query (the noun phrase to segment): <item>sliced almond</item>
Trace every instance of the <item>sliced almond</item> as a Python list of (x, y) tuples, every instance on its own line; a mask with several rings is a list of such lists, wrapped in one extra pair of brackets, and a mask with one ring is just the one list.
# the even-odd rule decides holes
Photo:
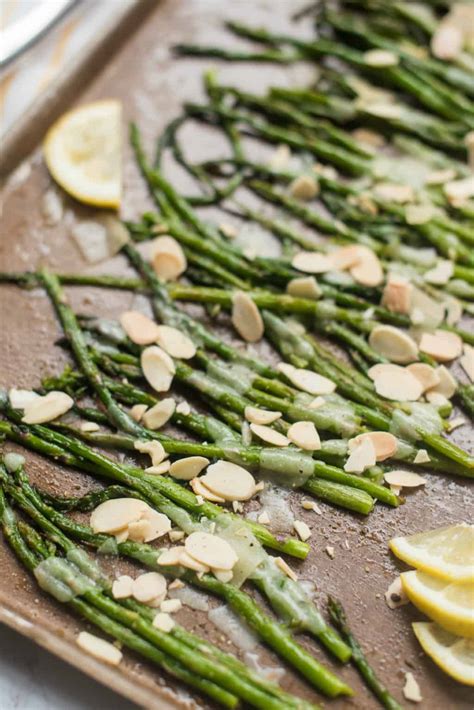
[(403, 470), (393, 470), (384, 474), (384, 479), (388, 484), (402, 488), (418, 487), (426, 484), (426, 479), (416, 473)]
[(291, 579), (296, 582), (298, 579), (296, 572), (289, 566), (283, 558), (279, 557), (274, 558), (275, 563), (278, 567), (285, 575)]
[(160, 603), (160, 611), (170, 614), (171, 613), (175, 613), (182, 608), (182, 603), (180, 599), (176, 598), (177, 599), (167, 599)]
[(413, 460), (413, 463), (418, 464), (429, 463), (431, 460), (429, 456), (427, 451), (425, 449), (422, 449), (418, 450)]
[(166, 460), (155, 466), (150, 466), (145, 469), (145, 473), (152, 475), (162, 475), (168, 472), (171, 464), (169, 460)]
[(279, 363), (278, 370), (284, 374), (292, 384), (299, 389), (313, 395), (320, 395), (329, 394), (335, 391), (336, 385), (333, 381), (310, 370), (295, 367), (287, 363)]
[(364, 63), (373, 67), (385, 67), (396, 66), (399, 62), (399, 57), (391, 51), (382, 49), (372, 49), (364, 52), (363, 57)]
[(314, 512), (319, 515), (322, 514), (322, 511), (317, 504), (313, 501), (307, 500), (303, 500), (301, 506), (306, 510), (310, 510)]
[(205, 500), (216, 503), (225, 503), (225, 499), (212, 491), (202, 482), (201, 478), (195, 478), (190, 481), (191, 488), (197, 497), (201, 497)]
[(449, 202), (453, 204), (461, 204), (474, 196), (474, 177), (468, 177), (443, 184), (443, 190)]
[(233, 573), (232, 571), (228, 571), (213, 569), (213, 573), (216, 578), (220, 581), (227, 584), (228, 583), (233, 579)]
[(463, 316), (463, 305), (458, 298), (454, 297), (449, 294), (444, 298), (444, 304), (446, 311), (446, 323), (451, 326), (456, 325)]
[(435, 216), (436, 212), (435, 207), (431, 204), (427, 203), (427, 204), (419, 204), (408, 205), (405, 211), (405, 219), (408, 225), (419, 225), (427, 223)]
[(179, 243), (173, 237), (167, 236), (161, 236), (154, 240), (152, 247), (152, 255), (151, 259), (154, 271), (162, 280), (167, 281), (175, 280), (187, 269), (187, 261), (184, 253)]
[(119, 665), (122, 659), (123, 655), (121, 651), (115, 645), (88, 632), (83, 631), (78, 634), (76, 641), (79, 647), (97, 659), (113, 666)]
[(176, 542), (182, 540), (185, 536), (185, 535), (184, 531), (176, 530), (171, 530), (169, 533), (169, 538), (171, 542)]
[(142, 518), (147, 524), (144, 535), (143, 542), (147, 543), (162, 537), (170, 532), (171, 528), (171, 521), (165, 514), (160, 513), (149, 507), (144, 513)]
[(395, 401), (416, 401), (421, 397), (423, 390), (423, 386), (419, 379), (406, 369), (401, 368), (397, 370), (387, 368), (375, 377), (374, 384), (376, 392), (381, 396), (387, 399)]
[(288, 437), (293, 444), (299, 448), (310, 451), (315, 451), (321, 449), (321, 443), (319, 435), (316, 428), (312, 422), (308, 421), (300, 421), (291, 425), (287, 433)]
[(270, 522), (270, 517), (267, 511), (265, 510), (258, 515), (257, 521), (258, 523), (264, 525), (268, 525)]
[(156, 341), (158, 333), (158, 326), (155, 322), (145, 315), (138, 311), (126, 311), (120, 315), (120, 323), (125, 332), (132, 342), (141, 345), (148, 345)]
[(364, 107), (364, 110), (369, 114), (390, 120), (397, 120), (401, 118), (402, 114), (402, 108), (399, 104), (379, 101), (374, 101)]
[(171, 616), (168, 613), (159, 611), (156, 615), (153, 620), (153, 626), (164, 633), (168, 633), (172, 630), (175, 625), (175, 623)]
[(165, 425), (174, 414), (176, 406), (175, 400), (172, 398), (165, 398), (149, 409), (143, 416), (143, 424), (149, 429), (156, 430)]
[(149, 527), (148, 522), (144, 519), (140, 519), (140, 520), (133, 522), (128, 525), (128, 535), (127, 539), (137, 542), (143, 542), (147, 534)]
[(186, 416), (190, 414), (191, 412), (191, 408), (188, 402), (186, 401), (181, 401), (177, 406), (175, 411), (179, 414)]
[(144, 413), (148, 410), (148, 405), (142, 404), (135, 404), (130, 410), (130, 415), (136, 422), (140, 422), (142, 418)]
[(99, 425), (95, 422), (90, 421), (86, 421), (81, 423), (80, 428), (82, 432), (89, 433), (96, 432), (100, 430), (100, 429)]
[(90, 519), (90, 525), (95, 533), (113, 533), (121, 530), (130, 524), (140, 519), (149, 506), (146, 502), (140, 500), (135, 498), (116, 498), (101, 503), (92, 513)]
[(455, 379), (444, 365), (440, 365), (435, 371), (438, 381), (433, 387), (429, 388), (430, 392), (437, 392), (443, 395), (449, 400), (455, 394), (458, 385)]
[(361, 434), (349, 440), (349, 451), (351, 452), (362, 443), (364, 439), (369, 438), (373, 445), (375, 452), (377, 462), (383, 461), (393, 456), (396, 452), (398, 448), (398, 440), (394, 435), (388, 432), (378, 431)]
[(232, 300), (232, 322), (236, 330), (245, 341), (253, 343), (261, 340), (264, 332), (264, 324), (258, 308), (248, 294), (242, 291), (238, 291), (234, 293)]
[(308, 201), (313, 199), (319, 194), (319, 183), (312, 177), (308, 175), (300, 175), (293, 180), (289, 188), (289, 195), (299, 200)]
[(24, 407), (24, 414), (21, 421), (28, 424), (39, 424), (49, 422), (54, 420), (61, 416), (71, 409), (74, 404), (74, 400), (64, 392), (60, 391), (52, 391), (45, 395), (34, 399)]
[(354, 266), (360, 261), (361, 255), (358, 245), (348, 245), (350, 246), (341, 247), (333, 251), (329, 255), (329, 257), (335, 270), (346, 270)]
[(375, 382), (376, 379), (381, 376), (387, 374), (396, 377), (398, 373), (406, 371), (402, 366), (391, 363), (378, 363), (378, 364), (371, 366), (367, 372), (367, 374), (371, 380)]
[(288, 166), (289, 162), (291, 158), (291, 152), (289, 146), (286, 144), (280, 144), (275, 150), (271, 157), (269, 161), (269, 166), (276, 170), (281, 170)]
[(112, 594), (115, 599), (120, 599), (127, 598), (132, 596), (133, 583), (133, 579), (128, 575), (121, 575), (113, 582), (112, 587)]
[(389, 325), (377, 325), (372, 330), (369, 337), (369, 344), (376, 352), (397, 364), (407, 364), (417, 359), (418, 353), (418, 349), (416, 343), (408, 334), (396, 327)]
[(141, 453), (150, 455), (153, 466), (157, 466), (165, 459), (167, 455), (162, 445), (159, 441), (155, 440), (135, 440), (134, 443), (134, 448)]
[(357, 248), (358, 252), (358, 260), (349, 270), (352, 277), (360, 284), (370, 287), (374, 287), (380, 285), (383, 281), (384, 276), (382, 267), (376, 254), (369, 248), (360, 244)]
[(326, 546), (325, 551), (330, 559), (334, 559), (335, 553), (335, 548), (332, 546)]
[(385, 200), (400, 203), (410, 202), (414, 200), (414, 191), (411, 186), (402, 184), (385, 182), (386, 183), (379, 183), (373, 188), (376, 195)]
[(307, 524), (303, 521), (299, 520), (295, 520), (293, 524), (295, 530), (298, 536), (303, 542), (307, 540), (311, 537), (311, 530)]
[(431, 52), (436, 58), (444, 60), (455, 60), (460, 54), (463, 47), (464, 38), (461, 29), (452, 24), (441, 22), (434, 33), (431, 39)]
[(422, 352), (429, 355), (439, 362), (448, 362), (460, 356), (463, 350), (463, 344), (461, 339), (457, 334), (447, 331), (441, 330), (437, 330), (433, 333), (423, 333), (420, 342), (419, 347)]
[(286, 292), (290, 295), (295, 297), (316, 300), (321, 297), (322, 292), (314, 276), (309, 276), (307, 277), (297, 277), (289, 281), (286, 288)]
[(418, 379), (422, 386), (424, 392), (437, 386), (440, 382), (440, 376), (438, 370), (425, 363), (412, 363), (405, 368)]
[(464, 354), (460, 359), (460, 363), (470, 380), (474, 383), (474, 347), (464, 343)]
[(429, 283), (435, 285), (445, 285), (452, 278), (454, 271), (454, 264), (449, 260), (438, 260), (437, 265), (433, 268), (425, 272), (423, 276), (424, 280)]
[(164, 350), (172, 357), (183, 359), (190, 359), (194, 357), (196, 353), (196, 347), (189, 337), (176, 328), (165, 325), (160, 325), (158, 328), (158, 333), (155, 339), (159, 346)]
[(250, 426), (251, 432), (260, 439), (274, 446), (282, 447), (286, 447), (290, 444), (290, 440), (285, 436), (279, 432), (267, 426), (255, 424), (251, 423)]
[(142, 351), (141, 356), (141, 367), (144, 375), (147, 381), (156, 392), (165, 392), (169, 390), (175, 373), (175, 366), (173, 361), (166, 352), (157, 346), (149, 346)]
[(206, 474), (199, 479), (206, 487), (219, 496), (228, 501), (243, 501), (248, 500), (255, 494), (255, 479), (247, 470), (240, 466), (224, 460), (220, 460), (208, 467)]
[(438, 392), (434, 391), (430, 391), (426, 393), (426, 400), (431, 404), (437, 408), (446, 407), (444, 406), (449, 405), (449, 400), (442, 394)]
[(317, 409), (324, 405), (326, 401), (323, 397), (319, 396), (316, 397), (316, 398), (311, 401), (308, 405), (309, 410), (310, 409)]
[(410, 312), (411, 297), (412, 296), (413, 286), (405, 279), (396, 275), (392, 274), (389, 277), (384, 289), (381, 304), (390, 311), (398, 313), (407, 314)]
[(190, 480), (198, 476), (204, 468), (208, 466), (210, 462), (207, 458), (200, 456), (190, 456), (174, 461), (170, 467), (170, 475), (179, 480)]
[(140, 575), (134, 580), (132, 592), (133, 597), (138, 601), (145, 603), (149, 602), (158, 598), (164, 598), (167, 591), (167, 583), (164, 576), (157, 572), (149, 572)]
[(265, 410), (261, 409), (251, 406), (246, 406), (244, 413), (246, 420), (254, 424), (267, 425), (272, 423), (281, 417), (282, 413), (277, 411)]
[(405, 675), (405, 683), (403, 689), (403, 693), (405, 698), (411, 702), (419, 703), (423, 700), (420, 689), (419, 685), (415, 678), (411, 672), (407, 672)]
[(446, 168), (448, 169), (437, 170), (429, 173), (426, 178), (425, 183), (428, 185), (438, 185), (453, 181), (456, 176), (456, 172), (451, 168)]
[(405, 592), (404, 592), (400, 576), (398, 576), (390, 585), (384, 595), (387, 604), (389, 608), (393, 610), (401, 606), (409, 603), (409, 600)]
[(190, 569), (200, 574), (206, 573), (210, 571), (210, 567), (207, 565), (202, 563), (193, 557), (185, 550), (180, 554), (180, 565), (188, 569)]
[(127, 525), (127, 527), (120, 530), (115, 533), (114, 536), (117, 544), (119, 544), (128, 540), (129, 534), (129, 528)]
[(237, 554), (227, 541), (215, 535), (204, 532), (192, 532), (185, 541), (185, 550), (191, 557), (200, 563), (211, 568), (216, 568), (227, 571), (232, 569), (238, 560)]
[(361, 473), (370, 467), (374, 466), (376, 462), (376, 455), (375, 448), (370, 437), (365, 437), (360, 442), (351, 452), (344, 466), (344, 470), (349, 473)]
[(185, 550), (184, 546), (175, 546), (168, 549), (161, 550), (157, 561), (159, 565), (164, 566), (175, 566), (181, 564), (180, 560), (182, 554)]
[(238, 231), (235, 226), (229, 223), (221, 223), (219, 224), (219, 228), (220, 232), (227, 238), (230, 239), (234, 239), (238, 236)]
[(294, 268), (305, 273), (313, 274), (324, 273), (334, 270), (333, 264), (329, 256), (318, 252), (302, 251), (294, 255), (291, 263)]
[(30, 390), (11, 388), (8, 393), (9, 397), (10, 406), (14, 409), (24, 410), (26, 406), (39, 399), (40, 395), (35, 392)]

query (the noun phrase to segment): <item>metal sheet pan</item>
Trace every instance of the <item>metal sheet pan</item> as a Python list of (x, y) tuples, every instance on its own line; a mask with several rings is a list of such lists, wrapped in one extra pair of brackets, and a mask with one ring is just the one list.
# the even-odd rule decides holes
[[(48, 226), (43, 214), (42, 199), (52, 185), (37, 145), (51, 121), (69, 106), (98, 98), (113, 97), (123, 100), (126, 119), (135, 119), (143, 128), (147, 147), (184, 101), (200, 98), (203, 62), (171, 58), (168, 48), (177, 41), (231, 42), (222, 32), (222, 20), (229, 17), (268, 25), (273, 29), (286, 29), (293, 4), (290, 0), (222, 2), (215, 0), (146, 0), (126, 7), (122, 18), (42, 100), (4, 142), (3, 174), (11, 173), (3, 186), (4, 213), (1, 224), (0, 270), (33, 269), (46, 262), (53, 270), (125, 272), (127, 267), (119, 257), (94, 268), (84, 262), (69, 235), (73, 222), (93, 216), (94, 212), (64, 197), (65, 218), (58, 225)], [(446, 678), (421, 651), (411, 632), (410, 622), (421, 617), (410, 605), (390, 612), (382, 596), (401, 567), (389, 555), (386, 542), (397, 533), (408, 533), (469, 519), (472, 509), (472, 489), (464, 482), (429, 474), (426, 490), (409, 495), (406, 504), (395, 511), (379, 506), (368, 520), (322, 505), (321, 517), (300, 509), (301, 495), (293, 492), (289, 503), (298, 517), (305, 518), (314, 530), (310, 559), (297, 566), (300, 578), (314, 581), (321, 604), (330, 592), (343, 600), (354, 628), (376, 670), (401, 701), (404, 672), (413, 671), (421, 686), (425, 708), (432, 710), (468, 709), (470, 691)], [(17, 563), (3, 542), (0, 546), (0, 619), (92, 676), (146, 708), (172, 708), (193, 704), (192, 698), (157, 671), (128, 654), (119, 669), (109, 669), (83, 653), (74, 642), (75, 633), (85, 625), (45, 597)], [(33, 386), (47, 373), (59, 373), (67, 358), (53, 343), (60, 332), (48, 301), (40, 291), (23, 292), (11, 287), (0, 288), (0, 386)], [(28, 454), (33, 480), (52, 491), (77, 494), (90, 488), (93, 479)], [(69, 289), (72, 302), (77, 310), (116, 316), (133, 302), (133, 295), (89, 289)], [(222, 66), (222, 78), (258, 89), (262, 80), (297, 82), (296, 70), (261, 66), (257, 75), (252, 66)], [(150, 205), (142, 182), (126, 148), (124, 216), (137, 216)], [(356, 697), (325, 704), (333, 708), (377, 708), (352, 668), (336, 669), (355, 689)], [(226, 647), (226, 641), (204, 615), (184, 609), (178, 617), (183, 623)], [(310, 698), (317, 698), (294, 673), (286, 672), (282, 685)], [(276, 656), (261, 648), (259, 661), (266, 665), (279, 665)], [(213, 137), (199, 137), (199, 152), (212, 151)], [(322, 660), (325, 654), (309, 640), (302, 641)], [(466, 444), (469, 433), (462, 429), (455, 436)], [(334, 560), (325, 553), (326, 545), (334, 547)], [(197, 707), (208, 707), (203, 699), (196, 699)]]

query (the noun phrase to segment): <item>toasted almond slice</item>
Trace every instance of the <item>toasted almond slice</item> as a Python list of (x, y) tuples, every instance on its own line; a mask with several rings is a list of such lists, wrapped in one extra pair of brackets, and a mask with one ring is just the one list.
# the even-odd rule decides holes
[(80, 427), (81, 431), (87, 433), (96, 432), (100, 430), (100, 429), (99, 425), (95, 422), (91, 421), (85, 421), (81, 423)]
[(337, 248), (328, 255), (335, 270), (346, 270), (356, 265), (361, 260), (361, 253), (359, 249), (359, 245), (351, 245), (343, 247)]
[(192, 532), (185, 541), (185, 550), (196, 561), (211, 568), (215, 568), (227, 571), (232, 569), (238, 560), (238, 557), (234, 550), (228, 542), (222, 538), (205, 532)]
[(474, 382), (474, 347), (473, 347), (465, 343), (464, 348), (464, 353), (460, 360), (460, 362), (464, 370), (471, 381)]
[(173, 415), (176, 407), (175, 399), (171, 398), (165, 398), (149, 409), (143, 416), (144, 425), (149, 429), (156, 430), (165, 425)]
[(438, 185), (453, 181), (456, 176), (456, 172), (451, 167), (446, 169), (431, 172), (426, 176), (425, 184), (430, 185)]
[(334, 546), (326, 546), (325, 551), (330, 559), (334, 559), (335, 554), (335, 550)]
[(333, 264), (329, 256), (318, 252), (302, 251), (294, 255), (291, 263), (294, 268), (305, 273), (313, 274), (324, 273), (328, 272), (334, 269)]
[(190, 481), (191, 487), (196, 496), (201, 496), (205, 500), (212, 502), (219, 503), (225, 503), (225, 499), (212, 491), (202, 482), (201, 478), (195, 478)]
[(179, 243), (173, 237), (167, 236), (161, 236), (154, 240), (152, 247), (152, 255), (151, 259), (154, 271), (159, 277), (165, 281), (170, 281), (175, 280), (187, 269), (187, 261), (184, 253)]
[(81, 631), (78, 635), (76, 641), (80, 648), (99, 660), (113, 666), (118, 666), (124, 654), (114, 645), (107, 641), (85, 631)]
[(213, 569), (213, 573), (216, 578), (220, 581), (224, 583), (226, 583), (230, 582), (233, 578), (233, 572), (231, 571), (227, 571), (223, 570)]
[(35, 392), (30, 390), (11, 388), (8, 393), (9, 397), (10, 406), (14, 409), (24, 410), (26, 406), (30, 405), (33, 402), (40, 398), (40, 395)]
[(407, 314), (410, 312), (411, 298), (414, 286), (405, 279), (392, 273), (389, 277), (384, 289), (381, 304), (389, 310), (393, 312)]
[(149, 346), (142, 351), (141, 356), (141, 367), (144, 375), (147, 381), (156, 392), (165, 392), (169, 390), (175, 373), (175, 366), (173, 361), (166, 352), (157, 346)]
[(435, 216), (436, 212), (435, 207), (431, 204), (428, 203), (424, 204), (416, 204), (408, 205), (405, 211), (405, 219), (408, 225), (418, 225), (427, 223)]
[(389, 608), (393, 610), (401, 606), (409, 603), (409, 600), (405, 592), (404, 592), (400, 576), (398, 576), (390, 585), (384, 595), (387, 604)]
[(294, 528), (296, 532), (299, 537), (303, 542), (307, 540), (311, 537), (311, 530), (307, 524), (303, 521), (299, 520), (295, 520), (293, 524)]
[(388, 370), (388, 369), (374, 378), (374, 384), (376, 392), (381, 396), (387, 399), (395, 401), (417, 401), (421, 396), (423, 387), (420, 381), (411, 373), (407, 370), (400, 368), (400, 371)]
[(376, 254), (369, 248), (360, 244), (357, 248), (359, 256), (358, 260), (349, 270), (352, 277), (360, 284), (370, 287), (374, 287), (380, 285), (383, 281), (384, 276), (382, 267)]
[(136, 422), (140, 422), (142, 418), (144, 413), (148, 410), (148, 406), (144, 404), (135, 404), (130, 410), (130, 415)]
[(283, 558), (279, 557), (275, 557), (274, 560), (276, 564), (279, 568), (285, 575), (291, 579), (296, 582), (298, 579), (298, 577), (294, 570), (289, 566)]
[(407, 364), (417, 359), (418, 349), (414, 340), (405, 332), (391, 325), (377, 325), (372, 330), (369, 337), (369, 344), (375, 351), (393, 362), (400, 364)]
[(220, 232), (227, 238), (230, 239), (234, 239), (238, 236), (238, 231), (235, 226), (229, 223), (221, 223), (219, 224), (219, 228)]
[(458, 57), (462, 50), (464, 41), (463, 34), (460, 28), (449, 22), (441, 22), (436, 29), (431, 39), (431, 51), (433, 55), (439, 59), (446, 60), (453, 60)]
[(406, 369), (419, 380), (422, 386), (422, 393), (437, 386), (440, 382), (440, 377), (439, 373), (436, 369), (425, 363), (413, 363), (408, 365)]
[(373, 432), (363, 433), (349, 440), (348, 444), (350, 453), (356, 448), (357, 448), (364, 439), (369, 438), (373, 445), (375, 452), (377, 462), (383, 461), (389, 458), (395, 454), (398, 448), (398, 440), (394, 435), (388, 432), (380, 431), (375, 431)]
[(164, 633), (168, 633), (172, 630), (175, 625), (175, 623), (171, 616), (168, 613), (159, 611), (156, 615), (153, 620), (153, 626)]
[(449, 400), (442, 394), (438, 392), (434, 391), (430, 391), (426, 393), (426, 400), (431, 404), (437, 408), (443, 407), (449, 404)]
[(147, 534), (149, 527), (148, 521), (142, 518), (137, 521), (133, 522), (128, 525), (128, 539), (137, 542), (143, 542)]
[(290, 185), (289, 192), (291, 196), (299, 200), (307, 201), (311, 200), (319, 194), (319, 183), (314, 178), (309, 175), (300, 175), (295, 178)]
[(266, 425), (271, 424), (282, 416), (282, 412), (261, 409), (251, 406), (246, 406), (244, 414), (247, 421), (255, 424)]
[(364, 110), (369, 114), (390, 120), (396, 120), (401, 118), (402, 112), (402, 107), (400, 104), (378, 101), (374, 101), (364, 107)]
[(375, 465), (376, 461), (376, 455), (375, 448), (370, 437), (364, 437), (361, 441), (351, 452), (344, 466), (344, 470), (349, 473), (361, 473), (370, 467)]
[(412, 462), (416, 464), (429, 463), (431, 460), (426, 449), (419, 449), (416, 454)]
[(180, 565), (186, 568), (194, 571), (201, 574), (209, 572), (211, 568), (207, 565), (202, 563), (193, 557), (185, 550), (180, 554)]
[(115, 498), (102, 503), (91, 513), (90, 524), (95, 533), (113, 533), (121, 530), (130, 524), (140, 519), (149, 506), (145, 502), (135, 498)]
[(159, 565), (164, 566), (173, 566), (181, 564), (180, 560), (182, 554), (185, 550), (184, 546), (173, 546), (173, 547), (166, 549), (161, 550), (157, 561)]
[(286, 447), (290, 444), (290, 440), (285, 436), (279, 432), (267, 426), (255, 424), (251, 423), (250, 426), (252, 433), (256, 435), (260, 439), (274, 446), (282, 447)]
[(435, 267), (425, 272), (423, 276), (424, 280), (429, 283), (435, 285), (445, 285), (452, 278), (454, 271), (454, 264), (449, 260), (438, 260), (438, 261)]
[(444, 299), (444, 303), (446, 310), (446, 323), (451, 326), (457, 324), (463, 315), (463, 304), (455, 297), (448, 294)]
[(240, 466), (224, 460), (220, 460), (208, 467), (206, 474), (199, 479), (206, 487), (219, 496), (228, 501), (240, 501), (249, 500), (255, 492), (255, 479), (247, 470)]
[(322, 292), (314, 276), (310, 276), (306, 277), (297, 277), (289, 281), (286, 288), (288, 294), (295, 297), (316, 300), (321, 297)]
[(132, 595), (138, 601), (145, 603), (149, 602), (160, 597), (164, 598), (167, 591), (167, 583), (164, 576), (157, 572), (147, 572), (137, 577), (133, 582)]
[(308, 421), (300, 421), (291, 425), (287, 433), (289, 439), (294, 445), (304, 450), (313, 451), (319, 450), (321, 447), (321, 443), (319, 435), (316, 428), (312, 422)]
[(439, 362), (448, 362), (462, 355), (463, 345), (461, 338), (457, 334), (447, 331), (441, 330), (437, 330), (433, 333), (423, 333), (420, 342), (419, 347), (422, 352), (429, 355)]
[(382, 49), (372, 49), (364, 52), (363, 57), (364, 62), (369, 66), (378, 67), (385, 67), (394, 66), (399, 63), (399, 57), (391, 51)]
[(171, 464), (169, 460), (166, 460), (155, 466), (150, 466), (145, 469), (145, 473), (152, 475), (162, 475), (168, 472)]
[(232, 322), (236, 330), (245, 341), (252, 343), (261, 340), (264, 332), (264, 324), (258, 308), (248, 294), (242, 291), (238, 291), (233, 294), (232, 303)]
[(324, 405), (326, 401), (322, 396), (318, 396), (310, 402), (308, 406), (309, 409), (317, 409)]
[(180, 599), (177, 598), (173, 599), (167, 599), (161, 602), (160, 606), (160, 610), (165, 613), (175, 613), (182, 608), (182, 603)]
[(393, 470), (384, 474), (384, 479), (389, 485), (393, 485), (402, 488), (422, 486), (426, 484), (426, 479), (416, 473), (403, 470)]
[(191, 408), (188, 402), (186, 401), (181, 401), (177, 406), (176, 408), (176, 412), (185, 416), (189, 415), (191, 412)]
[(185, 537), (185, 533), (183, 531), (177, 530), (171, 530), (169, 533), (169, 538), (171, 542), (176, 542), (181, 540)]
[(303, 500), (302, 503), (302, 507), (306, 510), (310, 510), (314, 512), (319, 515), (321, 515), (322, 511), (317, 504), (313, 501), (307, 500)]
[(148, 525), (144, 537), (143, 542), (147, 543), (159, 538), (169, 533), (171, 529), (171, 520), (164, 514), (160, 513), (149, 507), (143, 515), (142, 520), (146, 521)]
[(200, 456), (190, 456), (174, 461), (170, 467), (170, 475), (179, 480), (190, 480), (198, 476), (204, 468), (208, 466), (210, 462), (207, 458)]
[(320, 395), (329, 394), (335, 391), (336, 385), (333, 381), (310, 370), (300, 368), (296, 368), (287, 363), (279, 363), (277, 369), (285, 375), (291, 383), (295, 385), (298, 389), (313, 395)]
[(156, 440), (147, 441), (149, 440), (135, 440), (134, 443), (134, 448), (141, 453), (145, 454), (149, 454), (152, 462), (153, 466), (157, 466), (166, 458), (167, 454), (161, 443)]
[(291, 158), (291, 152), (289, 146), (286, 144), (280, 144), (275, 150), (270, 158), (269, 163), (268, 161), (269, 166), (276, 170), (281, 170), (288, 166), (289, 162)]
[(129, 534), (129, 528), (128, 526), (118, 531), (114, 534), (115, 539), (117, 544), (119, 544), (128, 540)]
[(172, 357), (183, 359), (190, 359), (194, 357), (196, 353), (196, 347), (189, 337), (176, 328), (165, 325), (160, 325), (158, 328), (158, 333), (155, 339), (159, 346), (164, 350)]
[(113, 582), (112, 587), (112, 594), (115, 599), (120, 599), (127, 598), (132, 596), (133, 583), (133, 579), (128, 575), (121, 575)]
[(414, 201), (414, 189), (409, 185), (385, 182), (386, 183), (379, 183), (373, 188), (376, 195), (385, 200), (386, 200), (398, 203), (404, 203)]
[(443, 190), (449, 202), (453, 204), (462, 203), (473, 197), (474, 197), (474, 177), (468, 177), (443, 184)]
[(120, 323), (125, 332), (132, 342), (141, 345), (148, 345), (156, 341), (158, 332), (158, 325), (152, 320), (145, 315), (138, 311), (126, 311), (120, 315)]
[(74, 404), (74, 400), (64, 392), (60, 391), (50, 391), (47, 395), (36, 398), (24, 407), (24, 415), (21, 421), (28, 424), (39, 424), (52, 421), (69, 411)]
[(370, 379), (375, 382), (376, 379), (381, 376), (386, 374), (389, 375), (394, 374), (392, 375), (396, 377), (400, 372), (404, 372), (405, 368), (395, 364), (391, 363), (379, 363), (370, 367), (367, 373)]
[(405, 683), (403, 689), (403, 693), (405, 698), (411, 702), (419, 703), (423, 700), (418, 682), (410, 671), (405, 674)]
[(268, 512), (264, 509), (259, 515), (257, 519), (258, 524), (267, 525), (270, 523), (270, 518)]
[(436, 368), (435, 372), (438, 378), (438, 382), (432, 387), (428, 389), (432, 392), (437, 392), (443, 395), (449, 400), (455, 394), (458, 385), (455, 379), (444, 365), (441, 365)]

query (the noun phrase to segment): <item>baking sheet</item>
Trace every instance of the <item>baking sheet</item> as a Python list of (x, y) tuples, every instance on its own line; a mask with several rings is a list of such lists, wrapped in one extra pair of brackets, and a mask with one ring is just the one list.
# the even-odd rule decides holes
[[(265, 25), (276, 31), (288, 29), (288, 18), (295, 6), (290, 0), (221, 2), (217, 0), (150, 0), (142, 4), (149, 13), (123, 23), (107, 45), (98, 42), (93, 54), (86, 57), (81, 71), (71, 76), (72, 87), (57, 91), (30, 116), (7, 147), (6, 168), (14, 169), (3, 188), (4, 212), (1, 223), (0, 270), (25, 270), (46, 264), (53, 270), (127, 273), (127, 267), (120, 257), (93, 267), (84, 262), (69, 234), (75, 222), (95, 217), (96, 212), (64, 197), (64, 219), (55, 226), (48, 225), (42, 210), (44, 194), (53, 187), (38, 148), (34, 147), (54, 116), (70, 105), (101, 98), (118, 98), (123, 101), (126, 120), (133, 119), (141, 126), (148, 150), (161, 129), (177, 113), (183, 100), (200, 100), (202, 70), (209, 65), (218, 65), (222, 82), (236, 83), (258, 91), (263, 81), (293, 85), (308, 69), (259, 66), (257, 75), (253, 66), (173, 58), (168, 48), (176, 42), (230, 43), (235, 41), (221, 30), (224, 17)], [(426, 488), (408, 495), (406, 504), (395, 511), (379, 505), (367, 520), (322, 504), (322, 516), (301, 509), (301, 493), (292, 493), (289, 503), (297, 518), (305, 520), (313, 529), (311, 554), (304, 563), (292, 563), (302, 579), (314, 581), (322, 606), (329, 592), (343, 600), (353, 628), (374, 668), (401, 702), (404, 673), (411, 670), (419, 682), (424, 700), (422, 707), (431, 710), (467, 709), (472, 706), (472, 691), (448, 679), (423, 654), (412, 633), (410, 623), (423, 617), (410, 605), (391, 612), (382, 596), (402, 567), (388, 554), (387, 541), (393, 536), (468, 520), (473, 510), (472, 486), (465, 482), (430, 474)], [(128, 653), (119, 669), (110, 669), (90, 658), (75, 645), (74, 637), (85, 625), (42, 594), (2, 542), (0, 549), (0, 619), (144, 707), (157, 708), (182, 707), (194, 703), (189, 693)], [(53, 345), (60, 331), (48, 300), (41, 291), (24, 292), (12, 287), (0, 286), (0, 386), (36, 387), (45, 374), (59, 374), (67, 359), (64, 353)], [(79, 494), (97, 484), (90, 477), (61, 467), (28, 453), (29, 471), (34, 481), (49, 491)], [(135, 295), (90, 289), (69, 288), (68, 292), (75, 310), (114, 317), (137, 302)], [(378, 708), (352, 669), (337, 667), (313, 641), (301, 636), (304, 645), (344, 677), (356, 690), (355, 698), (326, 702), (327, 708)], [(151, 205), (128, 148), (126, 148), (124, 218), (136, 218)], [(235, 651), (202, 613), (183, 609), (177, 617), (184, 625)], [(188, 142), (204, 156), (216, 153), (213, 132), (200, 131), (198, 140), (190, 130)], [(282, 681), (283, 686), (316, 701), (322, 701), (290, 670)], [(263, 648), (258, 650), (262, 665), (279, 666), (278, 657)], [(468, 433), (464, 427), (454, 434), (466, 446)], [(327, 545), (335, 548), (333, 561), (324, 551)], [(209, 707), (202, 699), (196, 700), (198, 707)]]

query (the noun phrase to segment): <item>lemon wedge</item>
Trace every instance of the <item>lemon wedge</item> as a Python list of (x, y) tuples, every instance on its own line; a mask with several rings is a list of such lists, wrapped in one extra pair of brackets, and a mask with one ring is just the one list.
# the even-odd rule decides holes
[(402, 574), (401, 579), (404, 592), (415, 606), (443, 628), (456, 635), (474, 638), (474, 583), (457, 584), (444, 581), (420, 571), (411, 571)]
[(80, 106), (60, 117), (50, 128), (43, 143), (43, 148), (46, 164), (53, 177), (66, 192), (81, 202), (101, 207), (117, 208), (120, 206), (122, 187), (121, 156), (122, 143), (121, 120), (122, 106), (118, 100), (104, 100)]
[(474, 582), (474, 525), (461, 524), (417, 534), (406, 537), (398, 537), (391, 540), (389, 544), (392, 551), (396, 556), (405, 562), (433, 576), (447, 581), (459, 583)]
[(438, 626), (436, 623), (422, 622), (416, 622), (412, 624), (414, 632), (422, 648), (443, 671), (459, 682), (472, 686), (474, 685), (474, 640), (456, 636)]

